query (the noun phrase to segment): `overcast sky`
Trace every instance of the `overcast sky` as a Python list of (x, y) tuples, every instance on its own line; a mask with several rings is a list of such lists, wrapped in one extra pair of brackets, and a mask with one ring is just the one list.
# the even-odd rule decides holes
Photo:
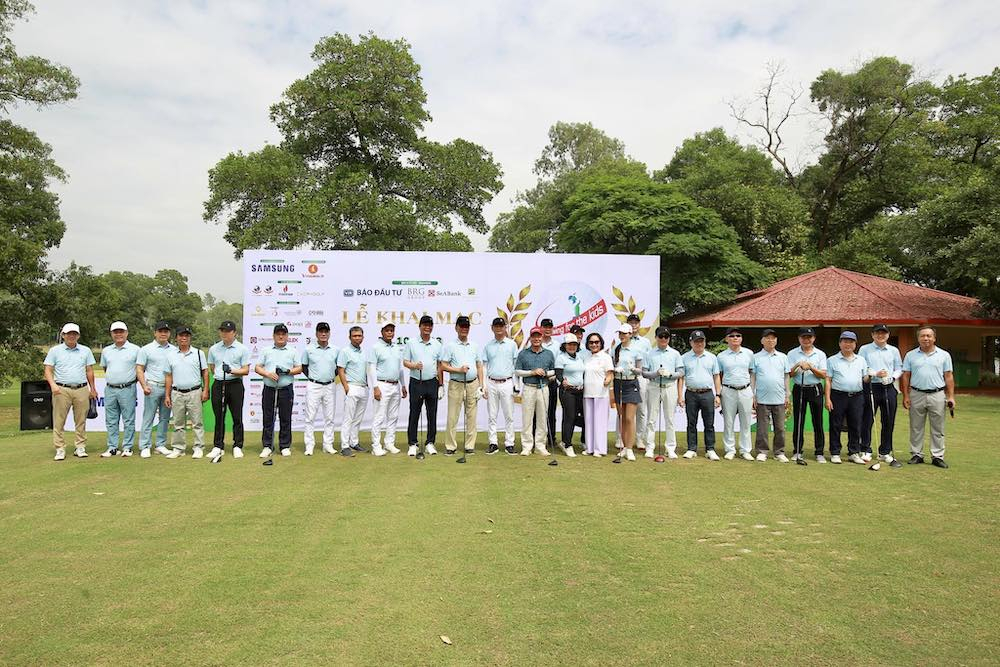
[[(319, 38), (338, 32), (407, 39), (421, 69), (432, 121), (425, 130), (432, 139), (446, 141), (459, 136), (486, 146), (503, 167), (505, 188), (487, 209), (488, 222), (509, 207), (515, 192), (533, 186), (532, 164), (546, 142), (546, 130), (556, 121), (588, 121), (625, 142), (629, 153), (655, 170), (667, 162), (680, 141), (718, 125), (749, 139), (729, 116), (726, 99), (749, 96), (760, 84), (767, 61), (785, 63), (788, 81), (807, 85), (824, 68), (851, 69), (875, 55), (896, 55), (936, 81), (949, 74), (983, 75), (999, 64), (1000, 10), (995, 0), (952, 2), (614, 2), (328, 2), (296, 0), (285, 2), (35, 0), (38, 13), (15, 29), (14, 38), (21, 55), (36, 54), (69, 66), (82, 81), (79, 98), (68, 105), (40, 110), (21, 108), (14, 115), (53, 146), (56, 159), (69, 175), (68, 183), (56, 185), (68, 231), (50, 261), (58, 269), (74, 261), (105, 271), (116, 269), (152, 273), (161, 268), (177, 268), (188, 276), (191, 289), (233, 301), (241, 299), (241, 271), (221, 227), (201, 221), (209, 168), (232, 150), (252, 151), (280, 138), (268, 119), (268, 109), (290, 83), (313, 69), (309, 54)], [(807, 162), (814, 141), (805, 115), (796, 126), (792, 156)], [(477, 249), (486, 249), (485, 237), (474, 236)]]

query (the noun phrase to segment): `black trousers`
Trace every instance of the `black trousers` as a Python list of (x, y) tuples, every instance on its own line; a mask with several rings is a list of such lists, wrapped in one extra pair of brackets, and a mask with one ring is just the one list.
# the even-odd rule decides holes
[(439, 385), (437, 379), (419, 380), (411, 377), (409, 381), (409, 412), (407, 434), (409, 445), (418, 445), (418, 429), (421, 410), (426, 406), (426, 444), (434, 444), (436, 436), (436, 418), (438, 403), (438, 391)]
[(291, 422), (294, 393), (293, 385), (289, 385), (278, 389), (264, 385), (262, 389), (262, 411), (263, 415), (262, 438), (262, 447), (272, 447), (275, 416), (275, 403), (276, 401), (279, 423), (279, 434), (278, 441), (279, 449), (290, 448), (292, 436), (292, 426)]
[(819, 384), (805, 387), (795, 384), (792, 390), (793, 424), (793, 453), (802, 455), (804, 444), (804, 412), (807, 407), (811, 417), (814, 436), (815, 454), (820, 455), (824, 453), (825, 443), (825, 434), (823, 424), (824, 396), (823, 389)]
[(702, 420), (704, 429), (704, 439), (706, 451), (714, 451), (715, 445), (714, 416), (714, 404), (715, 394), (711, 391), (700, 393), (686, 390), (684, 398), (687, 423), (687, 450), (692, 451), (697, 451), (698, 443), (698, 434), (697, 427), (699, 414)]
[[(211, 390), (211, 399), (215, 421), (213, 446), (224, 450), (225, 426), (225, 414), (227, 407), (233, 419), (233, 446), (243, 448), (244, 428), (242, 416), (244, 397), (244, 386), (241, 380), (214, 381)], [(223, 402), (223, 387), (225, 387), (225, 406)]]
[(852, 394), (836, 390), (831, 390), (831, 400), (833, 407), (830, 418), (830, 455), (839, 455), (841, 451), (841, 433), (846, 430), (848, 438), (848, 455), (861, 453), (861, 435), (863, 415), (863, 407), (865, 399), (863, 391)]
[(893, 447), (892, 441), (897, 408), (898, 393), (894, 385), (886, 385), (879, 383), (865, 383), (865, 397), (861, 439), (862, 447), (862, 452), (872, 453), (872, 430), (876, 414), (880, 414), (880, 424), (881, 428), (878, 452), (881, 456), (891, 454)]
[(582, 391), (569, 391), (560, 387), (559, 394), (562, 410), (561, 439), (562, 443), (566, 446), (572, 446), (573, 437), (575, 426), (582, 420), (583, 410), (583, 395)]

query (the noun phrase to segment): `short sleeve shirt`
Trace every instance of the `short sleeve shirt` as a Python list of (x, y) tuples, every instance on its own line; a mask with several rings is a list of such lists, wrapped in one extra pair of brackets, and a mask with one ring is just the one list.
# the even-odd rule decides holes
[(109, 384), (126, 384), (136, 380), (136, 362), (139, 350), (138, 346), (126, 340), (122, 346), (108, 345), (102, 349), (100, 364), (105, 370), (105, 381)]
[(161, 384), (165, 382), (165, 376), (171, 373), (171, 359), (177, 348), (169, 343), (161, 345), (154, 340), (140, 348), (137, 357), (137, 365), (144, 366), (144, 373), (147, 381)]
[(911, 373), (910, 386), (920, 390), (931, 390), (945, 387), (944, 372), (953, 372), (953, 365), (950, 353), (940, 348), (935, 347), (930, 354), (926, 354), (918, 348), (909, 351), (903, 361), (902, 369)]
[(339, 351), (337, 347), (329, 345), (322, 347), (313, 342), (304, 350), (302, 356), (302, 364), (309, 364), (308, 375), (310, 379), (320, 382), (332, 382), (336, 378), (337, 368), (337, 359)]
[(754, 362), (756, 382), (756, 400), (763, 405), (777, 405), (784, 404), (787, 399), (787, 377), (789, 370), (788, 356), (777, 350), (771, 353), (761, 350), (754, 355)]
[[(800, 362), (804, 360), (823, 371), (827, 371), (827, 357), (825, 353), (818, 348), (814, 348), (808, 355), (803, 352), (801, 346), (795, 348), (788, 353), (788, 363), (790, 369)], [(793, 383), (805, 386), (814, 386), (818, 385), (823, 381), (810, 371), (803, 371), (798, 368), (792, 376)]]
[(403, 358), (413, 363), (422, 362), (424, 367), (420, 370), (410, 369), (410, 377), (420, 380), (429, 380), (437, 378), (437, 364), (441, 360), (442, 344), (436, 339), (432, 337), (425, 343), (419, 336), (410, 339), (404, 347)]
[(567, 353), (561, 352), (555, 362), (555, 368), (563, 370), (563, 378), (569, 384), (575, 387), (580, 387), (583, 385), (585, 369), (585, 361), (579, 353), (572, 357)]
[(466, 373), (453, 372), (449, 373), (450, 379), (471, 381), (478, 378), (477, 363), (482, 361), (479, 346), (475, 343), (468, 340), (464, 343), (459, 340), (455, 340), (448, 344), (442, 353), (442, 361), (450, 366), (459, 367), (467, 364), (468, 368)]
[(645, 355), (643, 367), (647, 372), (657, 371), (661, 368), (666, 369), (675, 376), (671, 378), (656, 378), (651, 382), (658, 382), (663, 385), (667, 385), (671, 383), (676, 382), (676, 378), (683, 373), (684, 367), (680, 353), (674, 348), (668, 346), (662, 349), (658, 347), (653, 348)]
[(185, 352), (181, 352), (178, 347), (171, 356), (171, 367), (173, 388), (188, 389), (202, 385), (202, 374), (200, 369), (207, 369), (207, 360), (204, 354), (200, 349), (190, 348)]
[(54, 380), (58, 383), (71, 384), (82, 384), (87, 383), (86, 368), (95, 364), (95, 359), (90, 348), (84, 345), (78, 344), (72, 348), (68, 347), (64, 342), (51, 348), (45, 357), (44, 365), (53, 367)]
[(369, 362), (375, 366), (377, 380), (398, 382), (401, 376), (402, 362), (402, 346), (386, 342), (380, 338), (369, 351)]
[(250, 350), (238, 340), (234, 340), (232, 345), (227, 346), (220, 340), (210, 347), (208, 355), (208, 363), (214, 367), (214, 379), (219, 380), (233, 380), (233, 375), (224, 373), (223, 364), (228, 364), (232, 370), (237, 370), (248, 365), (250, 360)]
[[(280, 348), (272, 346), (265, 349), (262, 354), (258, 363), (270, 372), (275, 372), (278, 367), (289, 371), (295, 366), (300, 365), (300, 356), (298, 350), (287, 345)], [(265, 377), (263, 379), (265, 386), (282, 388), (293, 384), (294, 376), (286, 374), (280, 374), (277, 382)]]
[(338, 354), (337, 363), (338, 368), (344, 368), (346, 377), (349, 384), (367, 386), (367, 375), (365, 355), (361, 348), (354, 347), (352, 344), (340, 349)]
[(750, 384), (750, 375), (754, 370), (754, 356), (751, 350), (741, 347), (736, 353), (728, 348), (717, 355), (717, 360), (722, 376), (721, 380), (724, 385), (743, 387)]
[(720, 372), (716, 356), (706, 350), (701, 355), (697, 355), (690, 349), (682, 357), (684, 368), (686, 387), (693, 389), (714, 389), (714, 376)]
[(841, 352), (828, 359), (828, 367), (831, 389), (844, 392), (861, 392), (867, 369), (867, 363), (864, 357), (856, 354), (850, 359), (845, 358)]
[[(625, 373), (619, 373), (616, 369), (616, 376), (620, 379), (634, 379), (640, 374), (635, 368), (641, 368), (644, 357), (644, 352), (640, 350), (633, 348), (634, 341), (631, 341), (628, 347), (622, 346), (618, 350), (618, 361), (616, 366), (625, 369)], [(614, 359), (613, 353), (611, 358)]]
[(507, 338), (499, 342), (494, 338), (483, 347), (483, 357), (487, 377), (495, 379), (503, 379), (512, 377), (517, 354), (517, 344), (512, 340)]
[(584, 381), (584, 398), (607, 398), (609, 389), (604, 384), (607, 372), (614, 369), (613, 359), (606, 351), (601, 351), (592, 355), (585, 360)]
[(898, 379), (902, 372), (902, 360), (898, 349), (894, 346), (887, 344), (883, 347), (879, 347), (876, 343), (872, 342), (862, 346), (858, 353), (865, 358), (867, 365), (873, 376), (879, 371), (884, 370), (888, 372), (888, 378)]

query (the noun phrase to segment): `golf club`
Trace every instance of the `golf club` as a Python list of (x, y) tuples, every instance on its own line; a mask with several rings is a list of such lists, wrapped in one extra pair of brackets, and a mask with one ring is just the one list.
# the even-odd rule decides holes
[(657, 453), (653, 460), (657, 463), (664, 463), (666, 459), (663, 453), (665, 451), (661, 446), (662, 436), (661, 438), (663, 407), (662, 387), (658, 378), (657, 380), (658, 384), (657, 401), (656, 407), (658, 415), (657, 421), (656, 444), (655, 450)]
[[(223, 375), (223, 382), (221, 390), (221, 415), (216, 418), (221, 419), (223, 434), (223, 441), (220, 450), (224, 450), (225, 428), (225, 422), (227, 406), (226, 403), (226, 388), (227, 370), (226, 372), (227, 363), (222, 363)], [(219, 452), (221, 453), (210, 459), (210, 462), (215, 464), (220, 463), (223, 455), (221, 451)]]
[[(622, 406), (620, 401), (616, 401), (616, 421), (619, 437), (621, 437), (623, 420), (622, 413)], [(622, 448), (618, 449), (616, 456), (611, 462), (619, 465), (622, 461), (622, 454), (624, 450), (624, 440), (622, 440)], [(612, 385), (612, 393), (614, 389)]]
[(463, 382), (463, 396), (461, 408), (462, 412), (463, 430), (462, 441), (461, 439), (462, 455), (456, 461), (456, 463), (465, 464), (467, 455), (465, 443), (467, 435), (467, 419), (466, 415), (467, 397), (467, 388), (469, 383), (466, 378)]
[[(887, 392), (883, 391), (883, 401), (882, 412), (883, 410), (882, 419), (888, 419), (888, 399)], [(895, 468), (902, 468), (902, 463), (898, 461), (894, 455), (894, 450), (890, 446), (890, 457), (891, 455), (890, 467)]]
[[(875, 411), (874, 388), (871, 379), (869, 382), (870, 402), (873, 418), (873, 423), (872, 428), (877, 431), (879, 431), (878, 442), (878, 447), (876, 451), (880, 451), (881, 449), (882, 436), (880, 430), (880, 425), (875, 418), (876, 413)], [(878, 471), (880, 468), (880, 460), (878, 458), (873, 464), (869, 466), (868, 470)], [(881, 418), (885, 416), (883, 411)], [(870, 439), (874, 441), (874, 437)]]
[[(424, 450), (426, 438), (426, 429), (423, 428), (424, 422), (424, 411), (426, 408), (426, 401), (418, 411), (418, 433), (417, 452), (415, 456), (416, 460), (423, 460), (425, 457)], [(423, 432), (423, 436), (421, 439), (421, 432)]]
[(803, 384), (805, 371), (801, 371), (798, 386), (800, 390), (800, 398), (799, 402), (800, 406), (799, 425), (798, 429), (799, 443), (794, 442), (793, 436), (793, 449), (797, 449), (797, 453), (796, 464), (803, 466), (807, 465), (803, 457), (804, 445), (804, 432), (805, 410), (805, 389)]

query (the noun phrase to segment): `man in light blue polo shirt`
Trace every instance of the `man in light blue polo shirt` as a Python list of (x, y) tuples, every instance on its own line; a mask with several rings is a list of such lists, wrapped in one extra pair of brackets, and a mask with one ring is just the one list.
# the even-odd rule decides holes
[(192, 330), (186, 326), (182, 326), (176, 331), (177, 348), (171, 359), (172, 388), (171, 399), (173, 425), (172, 449), (167, 458), (177, 459), (186, 453), (186, 424), (190, 420), (194, 437), (194, 453), (203, 453), (204, 439), (203, 416), (203, 403), (209, 399), (208, 376), (209, 372), (206, 355), (199, 349), (191, 346)]
[(481, 351), (479, 345), (469, 340), (470, 318), (466, 316), (459, 316), (456, 320), (457, 339), (448, 344), (442, 354), (442, 371), (449, 372), (446, 455), (452, 455), (458, 447), (457, 432), (459, 413), (464, 411), (464, 453), (469, 454), (474, 453), (477, 434), (477, 408), (483, 385), (483, 371)]
[[(100, 455), (104, 458), (112, 457), (119, 453), (124, 457), (131, 457), (135, 436), (136, 390), (136, 365), (139, 347), (128, 340), (128, 327), (123, 321), (115, 321), (110, 328), (113, 343), (102, 349), (100, 364), (105, 372), (105, 393), (104, 402), (107, 437), (107, 450)], [(119, 449), (119, 421), (123, 430), (121, 451)]]
[(335, 382), (337, 378), (337, 360), (339, 348), (329, 344), (331, 326), (326, 322), (319, 322), (316, 326), (316, 342), (307, 346), (302, 355), (302, 366), (308, 380), (306, 399), (304, 434), (304, 452), (306, 456), (312, 456), (315, 446), (314, 423), (318, 412), (323, 416), (323, 432), (322, 451), (329, 454), (335, 454)]
[(91, 348), (79, 344), (80, 332), (79, 326), (74, 323), (66, 323), (61, 331), (64, 342), (49, 349), (44, 361), (44, 376), (50, 387), (52, 395), (53, 419), (53, 442), (55, 449), (55, 460), (62, 461), (65, 457), (64, 425), (71, 409), (73, 413), (75, 430), (75, 457), (86, 458), (86, 421), (90, 400), (97, 397), (93, 368), (95, 361)]
[(426, 419), (425, 450), (428, 455), (435, 455), (436, 421), (438, 402), (443, 399), (443, 372), (440, 368), (440, 361), (443, 347), (440, 341), (432, 336), (434, 321), (430, 315), (423, 315), (419, 321), (419, 336), (409, 339), (404, 347), (403, 356), (403, 364), (409, 371), (409, 409), (407, 434), (408, 444), (408, 457), (423, 458), (423, 452), (419, 451), (418, 434), (421, 412), (425, 409)]
[(822, 381), (826, 379), (827, 358), (825, 353), (814, 346), (816, 334), (813, 327), (804, 327), (799, 330), (798, 338), (800, 345), (788, 353), (789, 375), (792, 381), (793, 433), (793, 460), (802, 465), (806, 464), (803, 456), (804, 440), (805, 412), (808, 406), (814, 435), (815, 455), (817, 463), (824, 464), (825, 431), (823, 423), (824, 389)]
[(724, 419), (724, 430), (723, 439), (725, 450), (724, 459), (732, 460), (736, 453), (735, 422), (738, 415), (740, 426), (740, 454), (742, 459), (749, 461), (755, 460), (751, 453), (751, 427), (754, 391), (754, 358), (752, 350), (742, 347), (742, 332), (739, 328), (731, 327), (726, 332), (727, 349), (717, 354), (717, 360), (720, 370), (722, 389), (721, 403)]
[(353, 457), (355, 451), (364, 451), (359, 442), (359, 430), (367, 404), (369, 382), (367, 358), (362, 349), (364, 334), (362, 327), (354, 326), (349, 329), (349, 344), (339, 351), (337, 360), (338, 375), (345, 392), (345, 412), (341, 433), (342, 437), (341, 454), (346, 457)]
[(279, 422), (278, 446), (282, 457), (291, 456), (292, 414), (294, 398), (294, 376), (302, 372), (300, 356), (297, 350), (288, 345), (288, 330), (286, 324), (280, 323), (273, 327), (273, 345), (263, 350), (254, 370), (263, 378), (262, 399), (262, 450), (259, 458), (269, 458), (273, 452), (273, 436), (275, 415), (276, 411)]
[(863, 357), (854, 353), (857, 343), (857, 335), (852, 331), (842, 331), (839, 341), (840, 352), (827, 360), (828, 380), (825, 387), (826, 406), (830, 413), (830, 441), (831, 462), (835, 464), (841, 463), (840, 453), (841, 449), (840, 433), (846, 428), (848, 435), (848, 448), (849, 460), (857, 465), (866, 463), (861, 457), (861, 427), (864, 401), (863, 386), (867, 373), (867, 363)]
[(945, 446), (944, 428), (946, 407), (954, 412), (955, 403), (953, 365), (950, 353), (936, 346), (936, 329), (926, 326), (919, 329), (917, 333), (919, 347), (908, 352), (903, 361), (901, 383), (905, 408), (910, 410), (910, 441), (911, 455), (910, 464), (922, 464), (925, 424), (930, 421), (930, 431), (932, 465), (941, 468), (949, 468), (944, 460)]
[(720, 369), (715, 355), (706, 350), (706, 337), (703, 331), (695, 330), (689, 336), (690, 350), (681, 357), (685, 372), (679, 382), (679, 406), (686, 408), (687, 428), (687, 450), (683, 457), (690, 460), (697, 455), (698, 437), (697, 426), (699, 415), (703, 423), (706, 458), (712, 461), (718, 461), (719, 457), (715, 451), (714, 410), (720, 407), (721, 401), (720, 396), (721, 390)]
[[(233, 459), (243, 458), (244, 433), (243, 418), (243, 405), (245, 393), (243, 378), (249, 375), (250, 350), (236, 339), (236, 324), (230, 320), (224, 320), (218, 328), (220, 340), (211, 346), (208, 355), (209, 368), (214, 380), (211, 389), (211, 398), (215, 421), (213, 448), (209, 453), (209, 461), (219, 462), (224, 453), (224, 441), (226, 429), (226, 412), (231, 413), (233, 429)], [(200, 458), (196, 451), (191, 458)]]
[(389, 321), (381, 328), (381, 336), (370, 351), (369, 374), (374, 380), (373, 397), (375, 401), (371, 430), (372, 446), (372, 454), (376, 456), (400, 453), (395, 444), (400, 400), (407, 398), (402, 361), (402, 346), (395, 343), (395, 324)]
[(862, 458), (867, 462), (871, 460), (872, 448), (872, 431), (876, 415), (880, 415), (880, 434), (878, 452), (878, 458), (894, 467), (902, 467), (893, 455), (893, 437), (898, 395), (894, 382), (902, 376), (902, 361), (899, 350), (887, 342), (891, 333), (885, 324), (877, 324), (872, 327), (872, 342), (861, 347), (858, 354), (865, 358), (869, 371), (869, 378), (865, 383), (865, 396), (864, 415), (862, 427)]
[(148, 459), (151, 455), (153, 420), (157, 420), (156, 452), (165, 456), (170, 453), (166, 446), (171, 412), (171, 392), (172, 388), (171, 359), (177, 348), (169, 343), (171, 328), (167, 322), (161, 321), (155, 325), (154, 340), (142, 347), (137, 355), (136, 370), (137, 378), (144, 395), (144, 407), (140, 437), (140, 456)]
[(769, 423), (773, 429), (773, 451), (775, 459), (782, 463), (790, 461), (784, 453), (785, 415), (789, 407), (788, 376), (789, 368), (787, 356), (776, 349), (777, 335), (773, 329), (765, 329), (762, 333), (761, 341), (763, 349), (754, 355), (755, 382), (754, 407), (757, 413), (757, 434), (755, 444), (755, 460), (762, 462), (766, 461), (768, 453), (768, 439)]
[[(649, 407), (646, 428), (648, 435), (646, 442), (655, 444), (655, 438), (661, 413), (666, 437), (667, 458), (676, 459), (676, 434), (674, 424), (674, 417), (678, 400), (678, 386), (680, 377), (684, 375), (684, 365), (679, 352), (670, 345), (670, 329), (663, 325), (655, 330), (657, 346), (645, 354), (643, 368), (643, 376), (649, 380), (649, 386), (647, 390)], [(656, 457), (654, 447), (646, 447), (646, 458)]]
[(508, 455), (515, 455), (515, 435), (513, 413), (514, 399), (514, 368), (518, 351), (516, 343), (507, 336), (507, 322), (503, 317), (497, 317), (492, 320), (493, 338), (483, 348), (485, 391), (487, 400), (489, 419), (488, 439), (489, 443), (487, 454), (493, 454), (499, 451), (497, 431), (497, 423), (498, 413), (502, 410), (505, 421), (504, 427), (505, 451)]

